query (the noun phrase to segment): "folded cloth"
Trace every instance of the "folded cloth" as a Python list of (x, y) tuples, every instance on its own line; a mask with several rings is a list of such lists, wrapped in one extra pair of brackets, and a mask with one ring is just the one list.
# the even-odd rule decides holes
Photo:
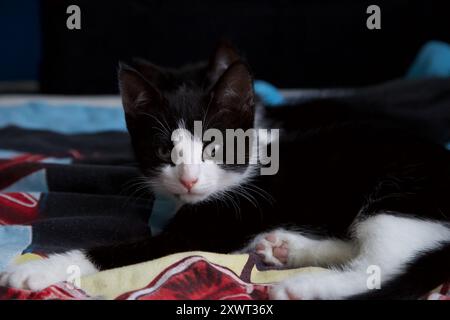
[(450, 77), (450, 45), (444, 42), (438, 41), (429, 41), (421, 48), (416, 58), (407, 73), (406, 78), (442, 77)]
[(96, 107), (92, 105), (76, 104), (68, 104), (52, 105), (43, 100), (41, 101), (30, 101), (19, 105), (9, 106), (2, 106), (0, 109), (0, 127), (4, 127), (12, 125), (30, 129), (46, 129), (51, 128), (51, 130), (62, 133), (89, 133), (103, 131), (126, 131), (123, 110), (119, 104), (112, 108), (102, 107)]
[(53, 285), (38, 292), (9, 288), (0, 288), (0, 299), (94, 299), (139, 300), (262, 300), (268, 299), (267, 290), (271, 283), (277, 282), (295, 274), (308, 272), (320, 272), (321, 268), (304, 268), (288, 270), (271, 269), (264, 265), (261, 259), (256, 255), (228, 255), (203, 252), (185, 252), (171, 255), (151, 261), (130, 266), (105, 271), (81, 278), (81, 288), (76, 288), (70, 283), (60, 283)]
[[(147, 190), (135, 192), (140, 176), (139, 170), (131, 165), (133, 161), (128, 145), (121, 144), (121, 134), (128, 144), (128, 140), (126, 133), (119, 134), (115, 132), (68, 136), (44, 131), (26, 130), (11, 127), (0, 129), (0, 146), (6, 146), (7, 150), (0, 150), (0, 235), (0, 271), (16, 255), (26, 252), (36, 253), (42, 255), (79, 248), (87, 248), (146, 237), (150, 235), (148, 223), (153, 204), (153, 195)], [(110, 147), (105, 141), (114, 141), (114, 149)], [(37, 153), (22, 151), (27, 150), (41, 150)], [(117, 165), (106, 165), (101, 162), (112, 163)]]
[[(19, 104), (12, 105), (0, 103), (0, 128), (14, 125), (20, 127), (30, 129), (51, 130), (56, 132), (68, 134), (85, 133), (92, 133), (104, 131), (114, 131), (125, 132), (126, 128), (123, 111), (119, 96), (116, 103), (108, 106), (97, 106), (94, 102), (90, 104), (78, 102), (69, 102), (50, 103), (44, 99), (40, 99), (35, 101), (26, 101)], [(284, 98), (276, 87), (265, 81), (257, 80), (255, 83), (255, 92), (263, 101), (267, 106), (276, 105), (284, 102)]]
[[(0, 257), (0, 271), (5, 268), (10, 261), (15, 257), (20, 255), (31, 243), (31, 227), (25, 226), (16, 225), (14, 226), (3, 226), (0, 230), (0, 242), (2, 246)], [(3, 199), (4, 195), (0, 194), (0, 201), (4, 200)]]
[[(11, 288), (0, 288), (0, 299), (59, 299), (63, 300), (98, 299), (133, 300), (265, 300), (269, 298), (268, 290), (271, 285), (294, 275), (324, 271), (320, 268), (278, 269), (266, 267), (256, 254), (244, 255), (227, 255), (203, 252), (187, 252), (167, 256), (156, 260), (130, 266), (105, 271), (82, 278), (80, 282), (82, 288), (77, 288), (69, 283), (60, 283), (53, 285), (38, 292)], [(437, 288), (431, 293), (425, 296), (424, 299), (437, 300), (450, 300), (449, 284)]]
[(281, 93), (278, 88), (267, 82), (262, 80), (256, 80), (254, 84), (255, 92), (266, 106), (277, 106), (287, 102), (283, 95)]
[[(162, 230), (169, 217), (164, 214), (172, 209), (169, 204), (160, 202), (161, 206), (153, 210), (154, 196), (145, 188), (140, 191), (140, 174), (132, 154), (128, 134), (122, 131), (106, 131), (91, 133), (65, 135), (57, 132), (27, 129), (9, 126), (0, 129), (0, 225), (0, 229), (6, 230), (6, 226), (16, 225), (31, 229), (31, 243), (17, 241), (18, 246), (7, 245), (6, 237), (0, 237), (0, 257), (6, 257), (1, 264), (9, 263), (13, 255), (24, 253), (33, 253), (44, 256), (50, 253), (79, 248), (87, 248), (147, 237)], [(340, 97), (341, 104), (352, 104), (372, 110), (377, 107), (396, 116), (425, 119), (436, 129), (436, 137), (444, 142), (450, 131), (450, 112), (448, 105), (450, 99), (449, 80), (439, 79), (398, 81), (360, 90), (351, 96)], [(127, 292), (147, 287), (152, 279), (145, 278), (143, 282), (136, 283), (136, 287), (117, 290), (113, 293), (89, 291), (92, 296), (103, 294), (113, 299)], [(245, 278), (245, 283), (259, 283), (254, 279)], [(53, 296), (59, 289), (53, 288), (49, 296)], [(225, 266), (212, 260), (214, 265)], [(279, 110), (283, 107), (270, 109)]]

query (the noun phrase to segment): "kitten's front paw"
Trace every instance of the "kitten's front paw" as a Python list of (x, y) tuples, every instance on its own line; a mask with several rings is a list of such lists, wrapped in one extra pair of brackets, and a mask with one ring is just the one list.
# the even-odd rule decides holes
[(281, 233), (277, 231), (274, 231), (257, 239), (255, 246), (256, 253), (261, 256), (264, 262), (270, 265), (280, 266), (284, 266), (288, 261), (289, 249), (289, 243), (285, 237), (283, 237)]
[(64, 281), (67, 276), (67, 274), (62, 275), (58, 270), (55, 270), (55, 266), (44, 261), (33, 261), (15, 266), (11, 266), (1, 273), (0, 274), (0, 286), (11, 287), (37, 291), (41, 290), (55, 283)]
[(269, 298), (273, 300), (307, 300), (320, 299), (320, 300), (333, 298), (328, 290), (329, 286), (321, 277), (320, 273), (317, 275), (302, 275), (287, 279), (273, 286), (269, 291)]
[(339, 300), (349, 296), (361, 293), (367, 290), (366, 276), (365, 272), (337, 271), (339, 270), (323, 270), (321, 271), (309, 272), (301, 273), (295, 276), (287, 278), (279, 283), (272, 286), (269, 291), (269, 298), (276, 300), (311, 300), (315, 299), (322, 300)]
[(81, 275), (89, 274), (97, 271), (96, 267), (86, 258), (82, 252), (78, 251), (73, 251), (63, 254), (55, 254), (46, 259), (32, 261), (22, 264), (9, 266), (4, 272), (0, 273), (0, 286), (20, 288), (35, 291), (41, 290), (53, 284), (66, 281), (73, 272), (73, 266), (79, 268)]
[(253, 243), (255, 252), (260, 255), (265, 263), (276, 266), (299, 267), (310, 263), (310, 256), (309, 252), (313, 245), (314, 241), (298, 233), (282, 229), (278, 229), (271, 232), (258, 236)]

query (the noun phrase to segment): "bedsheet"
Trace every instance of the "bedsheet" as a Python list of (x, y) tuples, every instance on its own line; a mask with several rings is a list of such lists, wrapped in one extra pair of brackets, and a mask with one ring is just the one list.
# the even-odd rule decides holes
[[(92, 98), (4, 97), (0, 99), (0, 270), (13, 261), (44, 257), (50, 253), (114, 243), (148, 236), (163, 229), (164, 219), (151, 219), (158, 215), (164, 216), (165, 207), (146, 189), (137, 190), (140, 175), (133, 158), (128, 136), (125, 131), (119, 97)], [(217, 278), (232, 282), (236, 291), (226, 292), (218, 286), (210, 290), (190, 294), (185, 299), (223, 298), (266, 299), (268, 285), (294, 272), (310, 272), (318, 270), (266, 270), (255, 256), (218, 255), (211, 253), (182, 253), (141, 264), (104, 272), (82, 279), (82, 288), (78, 289), (59, 284), (35, 293), (9, 288), (0, 288), (0, 298), (38, 299), (133, 298), (181, 298), (162, 284), (161, 279), (185, 279), (199, 274), (199, 287), (211, 287), (210, 279), (202, 275), (216, 274)], [(385, 101), (394, 101), (392, 113), (417, 116), (426, 115), (425, 119), (436, 124), (445, 140), (450, 127), (450, 91), (449, 80), (431, 80), (425, 83), (420, 82), (400, 84), (398, 82), (365, 89), (355, 101), (364, 102), (363, 97), (380, 105)], [(284, 96), (297, 101), (318, 96), (308, 90), (295, 93), (283, 92)], [(438, 293), (426, 297), (433, 299), (448, 299), (448, 285), (444, 285)], [(349, 92), (334, 93), (334, 97), (349, 97)], [(410, 94), (420, 92), (420, 88), (427, 88), (420, 97)], [(27, 117), (21, 116), (26, 108)], [(72, 111), (78, 113), (71, 118)]]

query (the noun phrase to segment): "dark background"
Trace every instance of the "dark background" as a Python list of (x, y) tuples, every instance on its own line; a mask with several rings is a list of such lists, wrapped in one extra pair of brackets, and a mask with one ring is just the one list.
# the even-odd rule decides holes
[[(257, 78), (267, 80), (280, 87), (352, 87), (372, 84), (403, 76), (422, 45), (428, 40), (439, 40), (450, 42), (450, 12), (446, 1), (406, 0), (371, 1), (357, 0), (333, 0), (275, 1), (265, 0), (227, 1), (135, 0), (112, 1), (102, 0), (26, 0), (32, 10), (16, 8), (20, 15), (15, 21), (25, 20), (36, 25), (38, 30), (29, 30), (32, 35), (30, 39), (14, 37), (14, 28), (10, 28), (7, 36), (22, 45), (19, 55), (9, 54), (0, 64), (8, 67), (11, 79), (31, 77), (39, 81), (41, 93), (87, 94), (117, 93), (116, 72), (117, 62), (135, 56), (144, 57), (156, 63), (173, 67), (207, 58), (217, 40), (224, 37), (233, 41), (250, 63)], [(81, 30), (67, 30), (66, 25), (66, 7), (75, 3), (81, 7)], [(381, 30), (370, 30), (366, 29), (367, 8), (371, 3), (381, 7)], [(10, 6), (18, 7), (19, 1), (10, 0)], [(8, 9), (8, 5), (2, 3), (0, 9)], [(34, 16), (27, 20), (22, 15)], [(23, 43), (28, 43), (28, 47), (23, 48)], [(17, 69), (21, 77), (13, 72)], [(23, 69), (24, 62), (29, 66)]]

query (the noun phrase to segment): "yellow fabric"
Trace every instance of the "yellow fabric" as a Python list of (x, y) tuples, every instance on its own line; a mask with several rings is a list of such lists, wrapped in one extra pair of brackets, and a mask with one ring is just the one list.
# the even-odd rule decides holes
[(210, 262), (227, 267), (238, 275), (247, 261), (248, 255), (229, 255), (201, 252), (186, 252), (184, 253), (179, 253), (167, 256), (151, 261), (129, 266), (108, 270), (81, 278), (81, 288), (89, 294), (93, 296), (101, 296), (107, 299), (112, 299), (124, 293), (142, 288), (149, 284), (159, 273), (177, 261), (186, 257), (196, 255), (205, 257)]
[(14, 263), (16, 264), (20, 264), (34, 260), (42, 259), (42, 257), (36, 254), (30, 253), (26, 253), (28, 254), (25, 254), (18, 256), (14, 259)]
[[(150, 261), (138, 264), (104, 271), (88, 276), (81, 278), (81, 288), (91, 296), (107, 299), (113, 299), (127, 292), (137, 290), (146, 286), (157, 276), (169, 266), (180, 260), (190, 256), (201, 256), (210, 262), (227, 268), (233, 271), (237, 276), (241, 274), (248, 260), (249, 256), (245, 254), (239, 255), (231, 255), (194, 251), (174, 254)], [(285, 270), (272, 270), (260, 271), (254, 265), (249, 275), (252, 283), (262, 284), (275, 283), (285, 279), (290, 276), (301, 273), (320, 272), (325, 269), (314, 267), (309, 267)], [(34, 254), (25, 254), (15, 259), (15, 263), (19, 264), (38, 259), (42, 259), (41, 256)], [(441, 286), (432, 291), (439, 292)]]
[[(113, 299), (124, 293), (142, 288), (146, 286), (159, 274), (165, 269), (177, 261), (190, 256), (201, 256), (213, 263), (228, 268), (239, 276), (248, 260), (248, 255), (231, 255), (203, 252), (185, 252), (171, 255), (147, 262), (115, 269), (108, 270), (81, 278), (81, 288), (91, 296), (102, 297), (108, 299)], [(313, 272), (321, 268), (305, 268), (290, 270), (284, 270), (258, 271), (255, 267), (251, 272), (251, 281), (255, 283), (270, 283), (279, 281), (295, 273), (302, 272)]]
[(306, 267), (302, 268), (283, 270), (272, 270), (260, 271), (255, 268), (254, 267), (251, 273), (251, 282), (260, 284), (265, 283), (273, 283), (281, 281), (292, 275), (302, 273), (308, 273), (312, 272), (323, 271), (324, 269), (316, 267)]

